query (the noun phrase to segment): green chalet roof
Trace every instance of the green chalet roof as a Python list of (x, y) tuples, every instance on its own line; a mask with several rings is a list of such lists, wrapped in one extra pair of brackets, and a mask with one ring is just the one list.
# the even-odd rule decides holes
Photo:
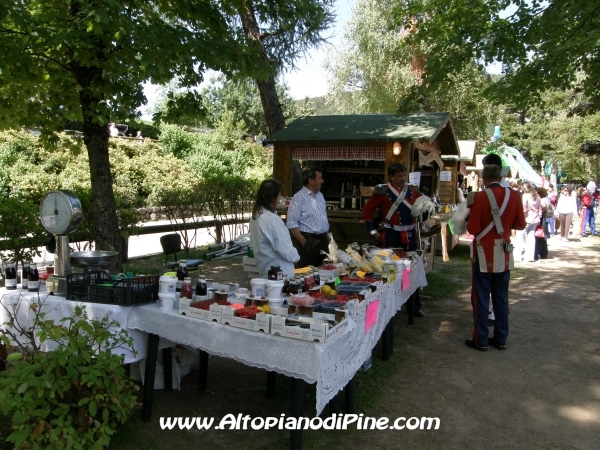
[(458, 145), (449, 114), (444, 112), (418, 113), (401, 115), (389, 114), (306, 116), (298, 118), (282, 129), (269, 136), (263, 143), (264, 145), (275, 144), (301, 144), (316, 143), (330, 144), (337, 142), (349, 143), (386, 142), (432, 142), (439, 137), (441, 145), (445, 147), (445, 153), (458, 154)]

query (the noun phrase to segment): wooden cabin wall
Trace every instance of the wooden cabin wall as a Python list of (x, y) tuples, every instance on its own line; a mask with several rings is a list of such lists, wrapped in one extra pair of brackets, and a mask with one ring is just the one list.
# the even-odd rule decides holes
[(458, 162), (451, 163), (445, 164), (442, 170), (451, 172), (451, 181), (440, 181), (440, 190), (439, 194), (440, 198), (440, 202), (443, 204), (457, 204), (457, 190), (456, 188), (458, 179), (457, 172), (457, 165), (461, 163)]
[(283, 185), (283, 194), (286, 198), (292, 195), (292, 151), (289, 144), (276, 144), (274, 148), (273, 157), (273, 178)]

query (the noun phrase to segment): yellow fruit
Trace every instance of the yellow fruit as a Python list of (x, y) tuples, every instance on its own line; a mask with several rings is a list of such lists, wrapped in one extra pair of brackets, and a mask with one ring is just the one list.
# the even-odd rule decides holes
[(257, 307), (257, 309), (263, 312), (264, 312), (264, 306), (261, 306)]
[(329, 294), (330, 295), (334, 296), (337, 295), (337, 291), (335, 290), (331, 290)]
[(268, 313), (272, 312), (271, 311), (271, 309), (269, 305), (263, 305), (262, 308), (263, 312)]
[(330, 294), (332, 290), (330, 286), (326, 285), (325, 285), (321, 287), (321, 292), (326, 295)]

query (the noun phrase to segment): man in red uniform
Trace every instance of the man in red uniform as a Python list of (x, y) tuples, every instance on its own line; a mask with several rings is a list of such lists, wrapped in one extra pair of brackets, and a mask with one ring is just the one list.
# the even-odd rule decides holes
[[(416, 222), (412, 215), (412, 206), (420, 194), (413, 188), (406, 184), (407, 174), (406, 167), (399, 163), (389, 165), (388, 174), (390, 182), (386, 185), (379, 185), (375, 187), (374, 193), (363, 209), (363, 216), (367, 230), (380, 242), (384, 248), (402, 248), (406, 251), (416, 250)], [(374, 212), (379, 209), (382, 217), (383, 230), (379, 231), (374, 221)], [(396, 207), (390, 212), (393, 206)]]
[[(512, 250), (510, 243), (511, 229), (522, 230), (526, 225), (521, 198), (518, 192), (500, 185), (501, 169), (495, 165), (486, 165), (481, 173), (486, 190), (475, 193), (467, 225), (467, 231), (475, 237), (471, 245), (471, 255), (474, 260), (472, 268), (472, 288), (471, 299), (473, 308), (474, 328), (471, 339), (467, 339), (465, 343), (468, 347), (482, 351), (487, 351), (488, 343), (500, 350), (505, 350), (508, 333), (508, 290), (511, 270), (514, 266)], [(490, 297), (492, 301), (495, 316), (494, 335), (488, 339), (488, 316)], [(490, 193), (493, 200), (488, 197)]]
[[(363, 216), (367, 230), (381, 243), (383, 248), (401, 248), (407, 251), (416, 251), (416, 221), (412, 216), (412, 206), (420, 194), (413, 188), (406, 184), (407, 176), (407, 170), (405, 166), (399, 163), (393, 163), (388, 168), (388, 177), (390, 181), (387, 185), (379, 185), (375, 187), (374, 193), (363, 209)], [(424, 314), (421, 309), (418, 289), (415, 293), (415, 317), (423, 318)], [(379, 230), (374, 220), (374, 214), (376, 210), (380, 210), (382, 219), (383, 229)]]

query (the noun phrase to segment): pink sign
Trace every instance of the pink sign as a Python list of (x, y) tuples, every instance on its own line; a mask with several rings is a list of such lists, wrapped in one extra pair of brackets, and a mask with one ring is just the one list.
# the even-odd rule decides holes
[(402, 289), (403, 291), (408, 289), (410, 286), (410, 268), (407, 268), (403, 270), (402, 275)]
[(365, 332), (367, 333), (377, 321), (378, 311), (380, 300), (375, 300), (368, 306), (366, 311)]

